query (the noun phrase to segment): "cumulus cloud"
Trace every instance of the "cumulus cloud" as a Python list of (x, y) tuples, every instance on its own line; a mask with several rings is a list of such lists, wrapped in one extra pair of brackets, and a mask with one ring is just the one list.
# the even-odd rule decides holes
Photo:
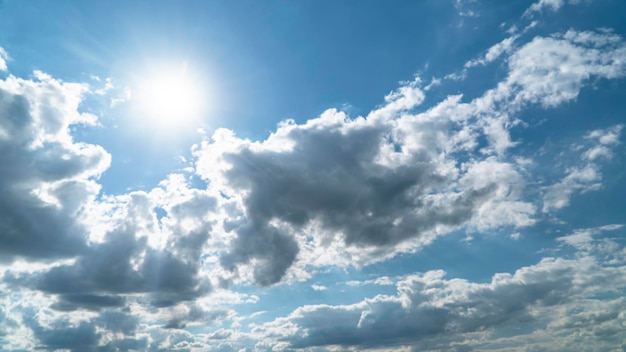
[(312, 286), (311, 284), (311, 288), (315, 291), (323, 291), (327, 290), (327, 287), (322, 285), (317, 284), (313, 284)]
[[(623, 260), (618, 264), (606, 265), (587, 253), (575, 259), (545, 258), (535, 265), (520, 268), (513, 273), (496, 273), (488, 283), (472, 282), (464, 279), (446, 278), (445, 271), (437, 270), (411, 275), (397, 283), (397, 295), (379, 295), (351, 305), (316, 305), (300, 307), (287, 316), (256, 327), (252, 330), (274, 342), (274, 348), (304, 348), (316, 346), (330, 346), (368, 348), (396, 346), (412, 346), (417, 350), (429, 350), (496, 346), (509, 328), (521, 327), (529, 333), (513, 332), (521, 338), (533, 338), (536, 332), (560, 334), (556, 341), (552, 340), (544, 344), (564, 343), (588, 329), (580, 320), (607, 311), (605, 323), (600, 329), (614, 337), (626, 317), (617, 312), (610, 314), (609, 307), (620, 303), (623, 299), (604, 301), (595, 297), (602, 294), (615, 295), (626, 286), (625, 276), (626, 266)], [(597, 344), (605, 338), (600, 334), (592, 338)], [(580, 310), (574, 316), (570, 314), (577, 306)], [(478, 341), (474, 338), (477, 333), (483, 336)], [(549, 332), (542, 331), (547, 323)], [(502, 333), (491, 333), (495, 328)]]
[[(153, 209), (160, 205), (145, 192), (131, 193), (125, 200), (117, 199), (118, 213), (110, 218), (119, 219), (105, 235), (101, 242), (92, 242), (72, 264), (60, 265), (34, 276), (21, 278), (17, 272), (13, 281), (41, 291), (59, 295), (60, 301), (57, 306), (65, 309), (116, 306), (124, 305), (124, 295), (139, 293), (149, 294), (151, 304), (158, 307), (174, 305), (181, 301), (189, 301), (211, 291), (211, 281), (200, 275), (200, 271), (202, 249), (210, 234), (210, 222), (204, 222), (184, 228), (172, 220), (183, 221), (185, 216), (201, 219), (203, 214), (213, 211), (214, 199), (205, 195), (197, 194), (191, 199), (183, 198), (164, 206), (169, 216), (163, 219), (166, 229), (173, 232), (161, 233), (161, 229)], [(165, 244), (153, 240), (160, 236), (166, 236)]]
[(24, 80), (10, 76), (0, 82), (0, 163), (7, 166), (0, 171), (0, 193), (3, 199), (0, 212), (0, 260), (7, 262), (23, 256), (32, 260), (51, 259), (76, 255), (86, 248), (84, 223), (79, 220), (86, 204), (94, 199), (100, 188), (95, 181), (110, 164), (110, 155), (100, 146), (74, 142), (68, 130), (69, 126), (89, 119), (76, 110), (86, 89), (84, 85), (61, 82), (41, 73), (36, 73), (37, 81)]
[[(536, 205), (525, 199), (524, 167), (507, 156), (507, 152), (519, 143), (511, 138), (510, 131), (521, 123), (514, 115), (532, 103), (548, 109), (575, 99), (585, 83), (593, 77), (618, 78), (626, 74), (623, 58), (626, 48), (621, 37), (605, 32), (568, 32), (550, 37), (537, 37), (517, 48), (512, 45), (514, 37), (505, 40), (488, 53), (484, 60), (493, 60), (496, 56), (508, 54), (508, 76), (494, 88), (470, 102), (462, 102), (462, 96), (451, 96), (424, 112), (415, 112), (426, 96), (419, 78), (405, 84), (385, 98), (385, 104), (363, 117), (353, 118), (333, 108), (301, 125), (286, 120), (265, 140), (255, 142), (237, 137), (232, 131), (220, 130), (195, 148), (196, 172), (229, 199), (229, 218), (223, 223), (225, 231), (235, 236), (221, 259), (222, 266), (239, 277), (246, 277), (261, 285), (274, 284), (290, 273), (288, 269), (310, 265), (363, 265), (423, 246), (438, 236), (462, 227), (483, 230), (507, 226), (520, 227), (533, 225)], [(595, 168), (584, 168), (573, 172), (560, 188), (575, 189), (572, 185), (593, 180), (598, 172)], [(548, 191), (544, 203), (545, 212), (567, 204), (549, 195), (554, 194), (569, 199), (571, 193), (557, 191)], [(463, 154), (472, 156), (466, 162), (458, 163), (456, 158)], [(602, 151), (590, 152), (590, 157), (598, 158)]]

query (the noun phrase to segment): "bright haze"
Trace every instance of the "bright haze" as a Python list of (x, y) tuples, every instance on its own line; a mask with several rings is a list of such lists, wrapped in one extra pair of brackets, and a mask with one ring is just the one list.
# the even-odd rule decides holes
[(166, 1), (0, 0), (0, 351), (490, 351), (622, 351), (626, 346), (626, 2), (622, 0), (454, 0), (334, 1), (300, 0)]

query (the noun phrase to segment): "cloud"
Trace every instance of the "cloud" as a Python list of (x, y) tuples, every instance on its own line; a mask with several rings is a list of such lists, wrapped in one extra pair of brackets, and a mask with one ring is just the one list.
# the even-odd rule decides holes
[(6, 71), (8, 70), (7, 63), (6, 63), (9, 59), (8, 52), (7, 54), (6, 50), (1, 47), (0, 48), (0, 71)]
[(481, 65), (485, 65), (494, 61), (500, 57), (504, 54), (511, 51), (516, 40), (517, 40), (517, 36), (511, 36), (494, 45), (490, 47), (482, 58), (473, 59), (465, 63), (464, 68), (466, 69)]
[(575, 5), (581, 3), (581, 0), (540, 0), (534, 3), (525, 11), (524, 16), (530, 16), (534, 13), (544, 11), (544, 9), (548, 9), (555, 12), (562, 8), (566, 3), (571, 5)]
[(545, 8), (549, 8), (554, 11), (555, 11), (559, 9), (564, 5), (565, 1), (563, 0), (539, 0), (539, 1), (531, 5), (529, 9), (526, 11), (531, 12), (540, 11)]
[[(273, 341), (275, 348), (304, 348), (316, 346), (338, 346), (342, 348), (370, 348), (396, 346), (413, 346), (418, 350), (434, 350), (442, 348), (488, 346), (491, 340), (497, 340), (510, 329), (521, 338), (531, 336), (547, 324), (556, 338), (556, 330), (563, 334), (556, 340), (566, 340), (586, 330), (588, 325), (572, 323), (582, 316), (593, 317), (597, 311), (620, 300), (603, 302), (595, 296), (603, 294), (616, 294), (626, 286), (624, 260), (615, 266), (599, 263), (595, 257), (584, 254), (575, 259), (544, 258), (537, 264), (521, 268), (512, 273), (496, 273), (488, 283), (479, 283), (461, 279), (448, 279), (444, 271), (438, 270), (410, 275), (396, 284), (398, 292), (395, 296), (379, 295), (351, 305), (317, 305), (300, 307), (287, 316), (265, 324), (255, 326), (254, 331)], [(616, 329), (626, 318), (618, 314), (607, 314), (605, 321)], [(584, 314), (576, 313), (577, 319), (571, 319), (570, 310), (582, 305)], [(483, 334), (477, 346), (472, 335), (476, 333)], [(603, 336), (597, 335), (594, 340), (601, 343)], [(523, 331), (516, 331), (514, 327), (523, 327)]]
[(515, 112), (529, 104), (540, 104), (545, 107), (553, 107), (576, 98), (585, 82), (594, 77), (612, 79), (623, 77), (626, 73), (626, 65), (621, 58), (626, 52), (626, 47), (621, 37), (610, 33), (598, 32), (578, 32), (571, 30), (563, 34), (558, 34), (551, 37), (536, 37), (511, 54), (508, 60), (509, 71), (508, 77), (495, 88), (487, 92), (477, 103), (484, 109), (489, 105), (506, 103), (509, 107), (503, 111)]
[(377, 285), (386, 286), (394, 285), (394, 282), (390, 278), (386, 276), (384, 276), (374, 279), (367, 280), (361, 281), (354, 281), (356, 280), (348, 281), (347, 280), (346, 285), (353, 286), (373, 285)]
[[(212, 340), (225, 349), (236, 346), (235, 339), (269, 349), (332, 346), (363, 348), (410, 346), (418, 350), (509, 346), (519, 334), (540, 347), (540, 338), (558, 330), (561, 346), (571, 346), (572, 336), (584, 336), (591, 343), (600, 343), (599, 337), (616, 338), (625, 315), (610, 313), (625, 302), (614, 291), (624, 287), (624, 250), (618, 241), (597, 237), (618, 227), (581, 229), (556, 240), (562, 247), (577, 251), (573, 257), (551, 257), (511, 273), (496, 273), (488, 283), (450, 277), (442, 270), (346, 283), (350, 285), (396, 285), (397, 294), (374, 296), (353, 304), (303, 306), (270, 323), (253, 325), (250, 333), (236, 330), (244, 319), (223, 305), (257, 303), (259, 296), (223, 292), (237, 284), (267, 286), (287, 281), (308, 279), (320, 269), (332, 266), (357, 268), (418, 250), (455, 231), (474, 233), (504, 232), (522, 244), (527, 229), (538, 222), (537, 208), (548, 214), (566, 207), (575, 195), (602, 187), (602, 164), (613, 161), (624, 125), (609, 126), (588, 132), (572, 149), (578, 158), (554, 180), (533, 173), (532, 153), (516, 148), (524, 142), (511, 133), (528, 127), (518, 116), (527, 107), (549, 109), (574, 100), (589, 81), (626, 77), (626, 47), (622, 38), (608, 31), (570, 31), (550, 36), (511, 36), (464, 65), (466, 70), (501, 59), (504, 79), (474, 99), (458, 94), (445, 96), (432, 106), (422, 107), (443, 84), (423, 86), (419, 76), (386, 95), (382, 104), (362, 117), (331, 109), (306, 122), (282, 121), (268, 138), (253, 142), (222, 128), (193, 148), (193, 169), (170, 175), (154, 189), (112, 196), (100, 194), (99, 176), (108, 168), (111, 156), (101, 147), (73, 140), (71, 126), (96, 123), (93, 116), (78, 111), (86, 85), (63, 82), (37, 71), (31, 81), (10, 76), (0, 82), (0, 163), (11, 166), (0, 169), (0, 251), (2, 279), (0, 296), (0, 343), (23, 349), (204, 350)], [(534, 7), (558, 9), (564, 2), (539, 1)], [(309, 287), (330, 294), (334, 286), (319, 282)], [(580, 328), (585, 321), (596, 323), (593, 337)], [(200, 176), (207, 187), (192, 188), (191, 179)], [(212, 332), (193, 334), (191, 328), (212, 326)], [(15, 305), (13, 295), (23, 295), (24, 307)], [(16, 340), (26, 334), (33, 337), (27, 344)], [(517, 326), (535, 333), (532, 337), (518, 332)]]
[(467, 17), (477, 17), (479, 16), (479, 12), (471, 7), (476, 3), (478, 2), (475, 0), (454, 0), (454, 4), (455, 8), (460, 16)]
[[(188, 301), (211, 291), (211, 283), (199, 276), (200, 257), (203, 245), (209, 235), (210, 228), (206, 224), (198, 229), (176, 232), (167, 238), (170, 245), (165, 244), (166, 249), (155, 248), (149, 245), (147, 236), (156, 235), (146, 231), (159, 231), (152, 210), (157, 204), (153, 203), (148, 194), (139, 191), (130, 195), (119, 216), (122, 220), (109, 231), (101, 243), (92, 243), (73, 264), (61, 265), (32, 277), (25, 279), (24, 285), (46, 292), (60, 295), (60, 305), (69, 308), (67, 303), (71, 302), (77, 307), (91, 307), (96, 304), (103, 307), (122, 302), (123, 295), (138, 293), (150, 294), (152, 306), (170, 306), (182, 301)], [(168, 208), (171, 216), (181, 209), (186, 216), (192, 214), (185, 212), (184, 208), (190, 205), (197, 214), (209, 210), (213, 203), (211, 198), (206, 205), (200, 197), (187, 201), (183, 201)]]
[(317, 284), (314, 284), (310, 287), (315, 291), (324, 291), (328, 289), (326, 286), (321, 285)]
[(101, 188), (95, 181), (110, 164), (110, 155), (100, 146), (74, 142), (69, 132), (69, 126), (85, 121), (85, 117), (76, 110), (87, 87), (79, 84), (66, 83), (53, 79), (42, 73), (36, 73), (37, 81), (24, 80), (10, 76), (0, 82), (0, 164), (5, 165), (0, 172), (0, 191), (3, 201), (0, 208), (0, 259), (5, 262), (21, 257), (32, 260), (51, 259), (76, 255), (86, 248), (85, 237), (85, 225), (81, 218), (85, 205), (94, 199)]
[[(586, 148), (579, 159), (584, 161), (581, 165), (572, 166), (566, 170), (566, 175), (559, 181), (547, 187), (543, 197), (543, 211), (546, 212), (566, 207), (569, 203), (572, 196), (576, 193), (583, 193), (601, 188), (602, 175), (599, 162), (603, 159), (610, 159), (614, 153), (610, 150), (619, 144), (619, 138), (623, 125), (616, 125), (606, 129), (592, 131), (587, 134), (584, 139), (591, 142)], [(571, 149), (578, 149), (585, 146), (575, 145)]]
[[(426, 97), (418, 77), (385, 97), (385, 104), (363, 117), (352, 118), (333, 108), (301, 125), (286, 120), (265, 140), (255, 142), (239, 138), (231, 131), (221, 129), (194, 149), (197, 174), (228, 197), (228, 220), (224, 220), (225, 231), (235, 236), (226, 252), (221, 254), (221, 265), (236, 276), (264, 286), (278, 282), (287, 275), (303, 275), (288, 271), (310, 265), (363, 265), (426, 245), (436, 237), (462, 227), (483, 230), (507, 226), (524, 227), (535, 223), (535, 205), (525, 199), (524, 166), (509, 159), (506, 152), (519, 143), (511, 139), (510, 130), (524, 123), (511, 117), (532, 103), (548, 109), (576, 98), (585, 83), (593, 77), (616, 78), (626, 75), (623, 59), (626, 48), (621, 38), (609, 32), (568, 32), (550, 37), (535, 37), (527, 43), (513, 48), (514, 37), (504, 40), (485, 61), (507, 53), (508, 74), (502, 82), (470, 102), (462, 102), (462, 96), (451, 96), (424, 112), (415, 112)], [(569, 181), (546, 193), (544, 211), (567, 205), (550, 194), (568, 197), (573, 193), (557, 191), (571, 189), (582, 180), (592, 181), (598, 173), (593, 166), (571, 172)], [(456, 157), (464, 153), (472, 157), (459, 165)], [(482, 137), (488, 141), (487, 145), (479, 143)]]

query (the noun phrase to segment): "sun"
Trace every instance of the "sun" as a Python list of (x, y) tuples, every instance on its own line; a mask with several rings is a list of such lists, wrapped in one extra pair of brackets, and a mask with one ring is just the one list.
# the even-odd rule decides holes
[(201, 87), (187, 69), (187, 67), (176, 69), (160, 69), (150, 73), (143, 78), (136, 89), (136, 97), (140, 114), (150, 123), (162, 127), (172, 128), (178, 126), (188, 125), (197, 119), (201, 113), (204, 103)]

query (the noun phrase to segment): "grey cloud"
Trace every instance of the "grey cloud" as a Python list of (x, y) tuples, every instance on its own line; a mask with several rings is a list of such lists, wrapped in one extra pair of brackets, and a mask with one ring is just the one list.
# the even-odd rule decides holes
[[(23, 323), (33, 331), (34, 336), (40, 343), (34, 348), (52, 351), (61, 349), (79, 352), (86, 351), (116, 351), (143, 350), (147, 345), (147, 339), (135, 336), (138, 326), (138, 318), (131, 316), (130, 314), (108, 310), (102, 312), (95, 318), (77, 323), (73, 323), (63, 318), (57, 318), (44, 325), (39, 321), (40, 317), (31, 309), (26, 309), (23, 313)], [(115, 334), (115, 338), (105, 343), (101, 340), (103, 336), (111, 333)]]
[(147, 338), (124, 338), (112, 341), (101, 347), (98, 347), (97, 351), (101, 352), (105, 352), (134, 351), (144, 351), (148, 345), (148, 341)]
[(95, 325), (90, 322), (82, 322), (75, 326), (66, 321), (56, 321), (53, 327), (47, 328), (41, 325), (33, 316), (24, 318), (26, 324), (30, 327), (36, 337), (43, 345), (42, 347), (49, 350), (68, 349), (74, 352), (95, 350), (101, 335), (96, 332)]
[[(210, 284), (198, 281), (198, 259), (194, 262), (185, 262), (166, 251), (158, 251), (145, 247), (145, 241), (136, 239), (133, 230), (109, 233), (108, 241), (90, 248), (72, 265), (58, 266), (32, 279), (33, 287), (45, 292), (61, 294), (62, 299), (76, 295), (92, 298), (91, 300), (73, 301), (74, 305), (88, 308), (94, 303), (93, 298), (103, 294), (108, 295), (138, 293), (150, 293), (154, 306), (170, 306), (182, 300), (190, 300), (210, 291)], [(132, 261), (141, 255), (143, 259), (137, 268), (133, 268)], [(111, 303), (106, 300), (100, 303)]]
[(297, 244), (293, 238), (274, 227), (261, 224), (256, 226), (247, 224), (237, 229), (238, 236), (232, 245), (231, 251), (221, 257), (220, 261), (223, 266), (230, 270), (236, 270), (236, 264), (249, 263), (253, 259), (257, 260), (254, 265), (254, 278), (257, 283), (261, 285), (269, 285), (279, 281), (293, 262), (299, 250)]
[[(111, 157), (101, 147), (82, 143), (74, 143), (66, 132), (72, 121), (71, 116), (66, 116), (67, 110), (78, 109), (71, 101), (76, 94), (76, 88), (69, 85), (63, 85), (53, 80), (45, 80), (38, 82), (26, 81), (9, 77), (0, 86), (0, 164), (5, 165), (0, 171), (0, 196), (3, 200), (0, 210), (0, 261), (11, 261), (18, 257), (26, 257), (30, 259), (51, 259), (76, 255), (85, 249), (85, 228), (76, 218), (77, 213), (85, 203), (100, 190), (90, 179), (105, 171)], [(10, 85), (4, 85), (8, 81), (12, 81)]]
[[(324, 230), (320, 235), (330, 238), (340, 235), (347, 246), (391, 248), (408, 239), (415, 238), (439, 225), (457, 226), (472, 218), (477, 207), (491, 197), (497, 185), (488, 184), (450, 192), (447, 188), (454, 179), (440, 171), (442, 161), (432, 157), (442, 152), (437, 145), (425, 145), (423, 150), (412, 153), (406, 163), (399, 165), (386, 165), (375, 161), (382, 156), (381, 145), (390, 143), (391, 123), (362, 122), (345, 119), (341, 113), (329, 110), (322, 117), (305, 125), (291, 125), (278, 132), (292, 147), (288, 150), (277, 151), (260, 148), (256, 145), (244, 145), (235, 151), (222, 153), (220, 158), (231, 167), (218, 176), (229, 186), (225, 193), (244, 193), (245, 219), (242, 223), (229, 222), (228, 227), (236, 232), (237, 236), (227, 254), (222, 257), (222, 265), (231, 270), (239, 263), (249, 263), (252, 258), (259, 259), (261, 263), (255, 267), (255, 281), (262, 285), (278, 282), (299, 253), (294, 237), (300, 229), (314, 222)], [(209, 148), (220, 148), (219, 142), (198, 153), (200, 166), (204, 161), (203, 156), (212, 152)], [(274, 219), (290, 224), (294, 231), (273, 224)]]
[[(109, 307), (122, 307), (127, 296), (133, 294), (144, 294), (152, 306), (163, 307), (174, 305), (181, 301), (190, 301), (213, 290), (209, 281), (199, 276), (203, 246), (210, 234), (211, 224), (203, 221), (198, 227), (187, 231), (177, 226), (174, 215), (168, 214), (166, 221), (175, 232), (168, 236), (165, 246), (159, 249), (149, 246), (146, 235), (156, 236), (145, 231), (160, 231), (153, 227), (155, 220), (152, 208), (156, 206), (145, 192), (137, 192), (130, 195), (125, 202), (117, 205), (122, 209), (119, 218), (105, 235), (103, 241), (92, 243), (84, 248), (80, 256), (71, 264), (58, 265), (46, 271), (28, 275), (8, 270), (5, 274), (5, 282), (58, 295), (58, 301), (53, 307), (59, 310), (87, 309), (98, 310)], [(203, 204), (210, 207), (215, 201), (207, 198), (199, 197), (184, 200), (172, 205), (175, 209), (182, 207)]]
[(107, 310), (100, 313), (96, 320), (99, 325), (108, 330), (115, 333), (122, 333), (125, 335), (133, 335), (137, 330), (139, 323), (139, 318), (129, 313), (121, 312), (113, 310)]
[[(433, 271), (422, 274), (411, 275), (397, 284), (398, 294), (394, 296), (377, 296), (352, 305), (338, 306), (321, 305), (300, 307), (288, 316), (256, 327), (255, 331), (289, 344), (293, 348), (304, 348), (316, 346), (336, 346), (365, 348), (415, 345), (424, 350), (450, 347), (458, 344), (444, 345), (457, 337), (494, 328), (504, 331), (515, 324), (528, 325), (536, 329), (552, 319), (566, 314), (563, 310), (550, 310), (554, 307), (578, 306), (581, 302), (602, 302), (592, 299), (595, 294), (606, 293), (626, 286), (623, 274), (626, 267), (600, 266), (590, 256), (574, 260), (547, 258), (535, 265), (518, 269), (514, 274), (495, 274), (490, 283), (475, 283), (460, 279), (446, 279), (444, 271)], [(617, 317), (605, 310), (607, 320), (613, 320)], [(571, 327), (572, 322), (564, 322), (560, 325)], [(610, 334), (612, 330), (607, 327), (603, 332)], [(594, 315), (592, 319), (605, 319)], [(542, 310), (553, 313), (540, 314)], [(607, 280), (614, 280), (607, 287)], [(562, 313), (550, 316), (557, 311)]]
[(111, 295), (102, 295), (80, 294), (64, 294), (66, 295), (61, 295), (59, 301), (55, 303), (51, 308), (62, 311), (70, 311), (82, 308), (96, 311), (103, 308), (114, 307), (121, 307), (125, 305), (125, 300), (123, 297)]
[[(438, 228), (444, 233), (460, 226), (474, 226), (481, 229), (506, 226), (528, 226), (534, 223), (535, 205), (524, 200), (524, 179), (518, 165), (508, 162), (507, 150), (519, 142), (512, 141), (509, 132), (514, 124), (510, 116), (531, 104), (553, 107), (576, 98), (586, 81), (593, 77), (616, 78), (626, 75), (626, 67), (621, 59), (626, 51), (622, 38), (613, 34), (571, 31), (549, 38), (537, 37), (517, 48), (512, 47), (508, 56), (508, 74), (505, 80), (467, 105), (452, 97), (422, 114), (410, 113), (423, 99), (418, 80), (390, 95), (395, 98), (365, 118), (352, 119), (332, 109), (304, 124), (284, 123), (266, 140), (259, 142), (245, 141), (223, 131), (216, 132), (211, 143), (205, 142), (196, 151), (198, 173), (225, 194), (241, 198), (240, 220), (224, 221), (224, 228), (235, 232), (237, 237), (221, 260), (225, 268), (233, 270), (259, 260), (253, 279), (262, 286), (278, 282), (302, 252), (303, 236), (315, 236), (316, 244), (327, 245), (339, 238), (346, 247), (361, 248), (386, 256), (408, 240), (430, 242), (426, 235)], [(491, 177), (485, 167), (506, 169), (506, 174)], [(462, 166), (455, 160), (460, 154), (471, 159)], [(480, 137), (485, 137), (490, 146), (478, 150)], [(486, 164), (471, 175), (472, 166)], [(315, 233), (303, 233), (315, 226)], [(572, 68), (566, 72), (561, 68), (565, 66)]]
[(216, 321), (224, 319), (229, 315), (229, 311), (225, 309), (206, 310), (195, 304), (191, 303), (186, 305), (186, 311), (182, 314), (178, 314), (171, 318), (164, 326), (165, 329), (182, 329), (191, 323), (201, 322), (204, 324), (211, 324)]

